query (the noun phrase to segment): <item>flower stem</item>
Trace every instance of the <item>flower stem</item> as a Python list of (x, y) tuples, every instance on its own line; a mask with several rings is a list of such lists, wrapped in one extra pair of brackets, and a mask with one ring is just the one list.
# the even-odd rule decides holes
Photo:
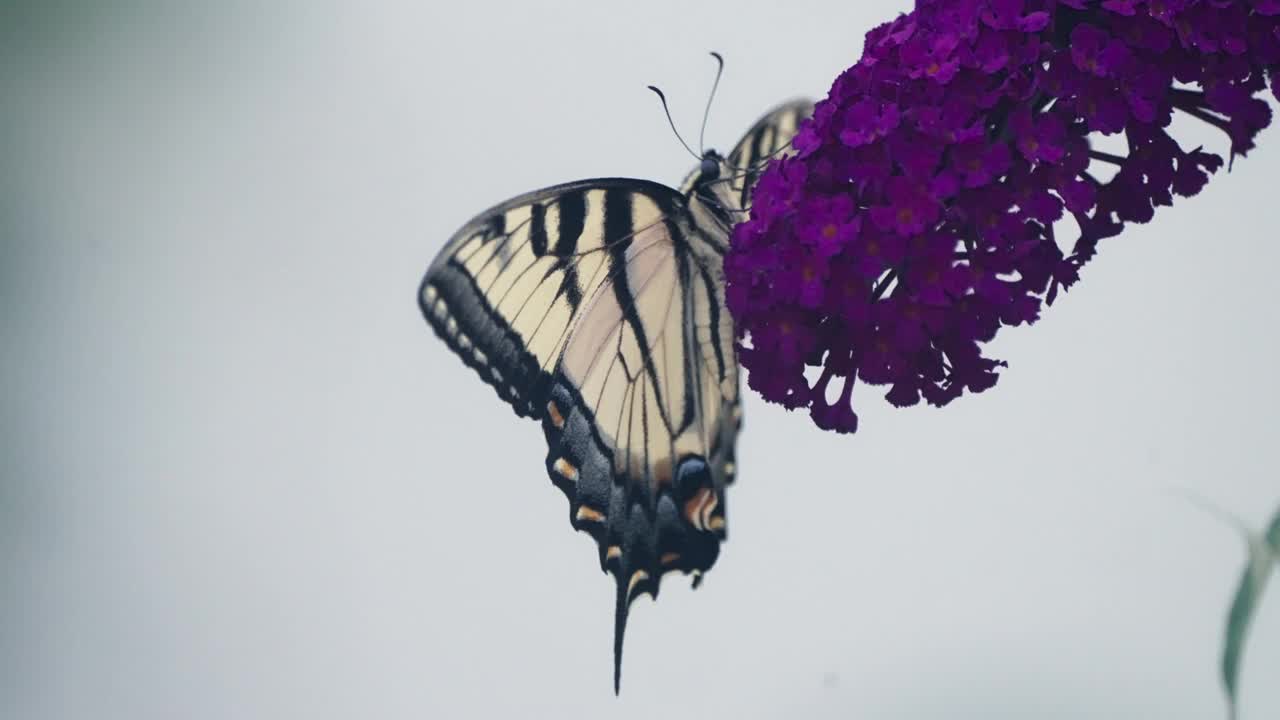
[(1127, 158), (1104, 152), (1095, 150), (1090, 150), (1089, 155), (1090, 158), (1114, 164), (1121, 167), (1127, 160)]
[(1229, 125), (1227, 120), (1198, 107), (1177, 104), (1174, 106), (1192, 116), (1214, 126), (1230, 135)]
[(1206, 107), (1205, 93), (1202, 91), (1197, 91), (1178, 88), (1170, 88), (1169, 93), (1174, 102), (1173, 104), (1177, 107), (1189, 106), (1194, 107)]

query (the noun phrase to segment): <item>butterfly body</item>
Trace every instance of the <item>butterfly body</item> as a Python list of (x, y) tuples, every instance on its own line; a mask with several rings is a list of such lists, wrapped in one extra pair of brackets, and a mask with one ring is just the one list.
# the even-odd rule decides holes
[(521, 416), (540, 420), (547, 443), (546, 472), (568, 498), (570, 523), (596, 540), (600, 565), (616, 579), (615, 689), (628, 607), (641, 594), (657, 595), (661, 576), (674, 570), (694, 575), (695, 586), (716, 559), (726, 532), (725, 490), (735, 476), (735, 442), (742, 421), (732, 319), (724, 305), (723, 261), (732, 228), (748, 204), (758, 161), (784, 149), (811, 105), (794, 101), (767, 114), (726, 159), (710, 150), (678, 191), (650, 181), (614, 178), (577, 181), (521, 195), (480, 214), (453, 236), (428, 269), (419, 290), (420, 309), (435, 332)]

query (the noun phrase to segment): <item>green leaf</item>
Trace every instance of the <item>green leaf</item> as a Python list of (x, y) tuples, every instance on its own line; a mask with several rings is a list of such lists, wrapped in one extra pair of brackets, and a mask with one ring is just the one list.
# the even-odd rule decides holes
[(1266, 538), (1272, 552), (1278, 556), (1277, 559), (1280, 560), (1280, 509), (1278, 509), (1276, 515), (1274, 516), (1266, 534)]
[(1267, 528), (1262, 532), (1256, 532), (1248, 528), (1241, 520), (1187, 489), (1174, 488), (1173, 491), (1220, 520), (1236, 528), (1245, 539), (1248, 550), (1248, 563), (1241, 577), (1238, 588), (1227, 617), (1221, 663), (1222, 680), (1227, 698), (1229, 719), (1237, 718), (1239, 674), (1249, 628), (1268, 581), (1276, 565), (1280, 563), (1280, 508), (1276, 512)]
[(1227, 697), (1230, 718), (1235, 718), (1237, 711), (1239, 674), (1248, 631), (1264, 590), (1276, 563), (1280, 561), (1280, 513), (1277, 513), (1265, 535), (1245, 531), (1248, 548), (1248, 564), (1242, 576), (1228, 615), (1225, 632), (1222, 662), (1222, 678)]

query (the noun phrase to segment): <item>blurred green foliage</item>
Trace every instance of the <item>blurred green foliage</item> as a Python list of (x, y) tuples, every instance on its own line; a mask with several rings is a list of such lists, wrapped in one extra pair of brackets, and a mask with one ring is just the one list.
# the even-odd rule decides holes
[(1241, 526), (1248, 548), (1248, 561), (1227, 617), (1221, 666), (1223, 683), (1227, 697), (1230, 718), (1236, 718), (1238, 707), (1238, 679), (1249, 628), (1268, 581), (1276, 565), (1280, 560), (1280, 510), (1278, 510), (1265, 532), (1253, 532)]

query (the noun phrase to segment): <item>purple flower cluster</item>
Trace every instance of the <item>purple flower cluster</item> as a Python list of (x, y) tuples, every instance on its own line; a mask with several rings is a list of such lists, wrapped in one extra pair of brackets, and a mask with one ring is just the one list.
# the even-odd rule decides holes
[[(862, 60), (841, 75), (792, 143), (797, 154), (773, 163), (757, 184), (750, 220), (736, 226), (726, 261), (727, 303), (736, 321), (750, 385), (768, 400), (793, 408), (807, 406), (816, 425), (842, 433), (857, 430), (851, 395), (856, 380), (889, 387), (886, 397), (894, 406), (945, 405), (965, 392), (991, 388), (1005, 363), (984, 356), (981, 347), (1004, 325), (1032, 324), (1060, 290), (1072, 286), (1101, 239), (1118, 234), (1126, 222), (1147, 222), (1157, 207), (1199, 192), (1223, 160), (1200, 149), (1186, 150), (1167, 132), (1175, 110), (1224, 130), (1233, 156), (1245, 154), (1271, 118), (1269, 104), (1258, 95), (1268, 88), (1280, 98), (1280, 0), (918, 0), (914, 11), (868, 33)], [(1100, 136), (1115, 135), (1123, 155), (1098, 149)]]

